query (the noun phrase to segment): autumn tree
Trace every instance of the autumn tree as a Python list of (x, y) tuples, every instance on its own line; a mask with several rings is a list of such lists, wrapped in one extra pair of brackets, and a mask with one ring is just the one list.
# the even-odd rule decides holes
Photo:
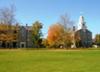
[(12, 5), (9, 7), (4, 7), (0, 9), (0, 40), (3, 42), (10, 43), (10, 45), (12, 41), (15, 40), (17, 32), (15, 35), (14, 32), (16, 30), (15, 27), (16, 22), (15, 15), (15, 7), (16, 6)]
[(73, 38), (72, 35), (73, 37), (73, 32), (74, 22), (69, 18), (68, 14), (63, 14), (65, 15), (62, 15), (61, 14), (60, 19), (59, 23), (63, 26), (64, 30), (64, 33), (62, 35), (64, 38), (63, 43), (64, 41), (64, 46), (66, 47), (70, 47), (73, 42)]
[(48, 40), (45, 38), (43, 38), (42, 41), (42, 47), (44, 48), (48, 48)]
[(79, 32), (75, 32), (74, 38), (75, 40), (76, 47), (80, 47), (81, 46), (80, 43), (81, 45), (80, 41), (81, 41)]
[(41, 30), (43, 26), (41, 25), (43, 24), (38, 21), (34, 22), (36, 23), (33, 23), (32, 29), (32, 33), (33, 37), (32, 38), (34, 46), (35, 47), (39, 48), (41, 46), (42, 40), (42, 34)]
[(100, 46), (100, 34), (96, 34), (95, 39), (95, 44), (96, 44)]
[(48, 34), (48, 38), (47, 36), (49, 46), (52, 47), (59, 47), (60, 45), (60, 43), (61, 45), (63, 41), (62, 38), (63, 40), (62, 35), (64, 33), (64, 29), (62, 25), (57, 23), (58, 24), (54, 24), (49, 27)]
[(57, 24), (53, 24), (53, 25), (49, 27), (48, 33), (48, 37), (46, 38), (48, 38), (48, 42), (50, 46), (57, 47), (63, 46), (64, 47), (70, 47), (73, 39), (72, 40), (72, 35), (73, 31), (72, 33), (73, 27), (73, 23), (74, 25), (73, 21), (69, 20), (71, 19), (66, 15), (62, 15), (60, 18), (60, 20)]

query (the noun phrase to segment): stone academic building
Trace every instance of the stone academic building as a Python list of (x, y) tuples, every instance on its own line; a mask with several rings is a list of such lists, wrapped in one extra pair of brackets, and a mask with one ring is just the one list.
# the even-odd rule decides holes
[(0, 48), (27, 48), (25, 47), (29, 48), (33, 47), (32, 38), (32, 31), (31, 27), (27, 26), (28, 25), (24, 26), (18, 26), (18, 24), (14, 25), (0, 24)]

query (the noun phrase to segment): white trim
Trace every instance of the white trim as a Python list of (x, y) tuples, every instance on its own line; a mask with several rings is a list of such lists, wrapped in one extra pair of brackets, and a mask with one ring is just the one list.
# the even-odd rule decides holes
[(26, 42), (20, 42), (20, 48), (25, 48), (26, 46)]

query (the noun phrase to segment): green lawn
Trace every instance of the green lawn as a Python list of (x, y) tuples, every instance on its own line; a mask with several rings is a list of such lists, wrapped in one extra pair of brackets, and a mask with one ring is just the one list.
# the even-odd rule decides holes
[(23, 50), (17, 49), (19, 50), (0, 50), (0, 72), (100, 72), (100, 50), (60, 50), (62, 51), (58, 50)]

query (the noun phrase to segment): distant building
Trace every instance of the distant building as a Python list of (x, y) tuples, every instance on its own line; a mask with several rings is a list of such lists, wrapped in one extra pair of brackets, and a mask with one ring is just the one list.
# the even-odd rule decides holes
[(28, 25), (24, 26), (18, 26), (18, 24), (14, 25), (0, 24), (0, 48), (32, 48), (33, 47), (32, 36), (32, 30), (31, 26), (26, 26)]
[(28, 25), (24, 26), (20, 26), (19, 29), (19, 38), (18, 39), (19, 47), (24, 48), (32, 48), (33, 47), (32, 36), (32, 31), (31, 26), (26, 26)]
[(87, 29), (86, 24), (84, 21), (84, 17), (82, 16), (80, 16), (80, 20), (79, 23), (80, 21), (79, 25), (80, 24), (78, 29), (75, 33), (76, 46), (79, 47), (91, 47), (92, 43), (92, 32)]

